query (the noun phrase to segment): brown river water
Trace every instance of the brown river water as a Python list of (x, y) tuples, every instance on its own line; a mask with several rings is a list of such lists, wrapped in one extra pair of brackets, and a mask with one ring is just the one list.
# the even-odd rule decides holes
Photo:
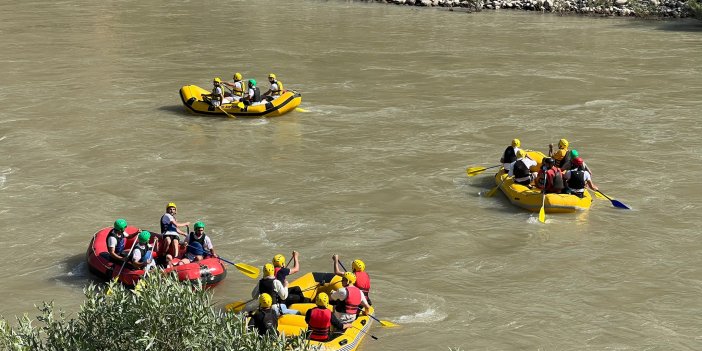
[[(176, 201), (181, 221), (204, 220), (218, 252), (228, 260), (261, 266), (277, 253), (301, 252), (302, 271), (331, 271), (331, 255), (337, 252), (348, 266), (354, 258), (364, 258), (373, 282), (372, 297), (379, 317), (402, 326), (390, 329), (375, 324), (360, 350), (446, 350), (451, 347), (475, 350), (702, 350), (702, 261), (699, 222), (702, 163), (699, 120), (702, 109), (702, 25), (692, 20), (669, 22), (561, 16), (507, 11), (468, 13), (347, 1), (299, 0), (142, 2), (66, 0), (0, 3), (0, 238), (0, 313), (6, 318), (36, 312), (33, 306), (49, 299), (71, 313), (82, 303), (82, 288), (93, 280), (85, 265), (85, 252), (92, 233), (121, 217), (140, 227), (155, 230), (167, 202)], [(630, 211), (613, 208), (608, 200), (595, 200), (591, 211), (575, 214), (547, 214), (547, 224), (510, 204), (501, 194), (490, 199), (477, 195), (493, 186), (492, 169), (474, 178), (465, 177), (466, 166), (495, 166), (505, 146), (517, 136), (524, 147), (546, 151), (547, 144), (566, 137), (594, 171), (594, 181), (603, 192), (634, 208)], [(290, 88), (302, 92), (304, 109), (275, 119), (232, 119), (191, 115), (182, 105), (177, 90), (186, 83), (207, 87), (215, 75), (227, 79), (238, 71), (263, 83), (272, 71)], [(228, 277), (213, 293), (219, 305), (246, 298), (255, 282), (231, 268)]]

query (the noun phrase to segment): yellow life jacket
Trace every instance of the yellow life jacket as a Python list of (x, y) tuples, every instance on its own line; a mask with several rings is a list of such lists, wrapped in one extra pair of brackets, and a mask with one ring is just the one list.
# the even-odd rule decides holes
[[(244, 96), (246, 88), (246, 85), (243, 80), (239, 80), (234, 82), (234, 86), (232, 90), (234, 95), (239, 96)], [(239, 86), (237, 87), (236, 83), (239, 83)]]
[(271, 91), (271, 95), (281, 95), (284, 90), (282, 81), (276, 80), (275, 84), (276, 82), (278, 89), (279, 90), (273, 90)]

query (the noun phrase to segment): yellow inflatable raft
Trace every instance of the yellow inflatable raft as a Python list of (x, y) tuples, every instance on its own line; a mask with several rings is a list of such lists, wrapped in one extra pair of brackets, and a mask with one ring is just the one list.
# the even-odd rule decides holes
[(209, 91), (195, 85), (185, 85), (180, 90), (180, 96), (183, 103), (187, 108), (196, 113), (214, 115), (229, 115), (235, 117), (272, 117), (279, 116), (291, 111), (300, 105), (302, 99), (300, 93), (293, 90), (286, 90), (282, 94), (272, 101), (249, 106), (243, 106), (236, 103), (224, 104), (219, 107), (212, 106), (211, 104), (203, 99), (202, 94), (209, 94)]
[[(347, 329), (333, 339), (327, 342), (309, 341), (312, 346), (320, 346), (320, 350), (333, 351), (353, 351), (357, 349), (361, 342), (368, 332), (371, 325), (372, 320), (368, 315), (360, 314), (352, 324), (352, 327)], [(298, 287), (301, 289), (304, 296), (314, 302), (317, 293), (324, 292), (330, 295), (332, 291), (337, 290), (342, 287), (341, 282), (341, 277), (337, 276), (333, 273), (319, 273), (316, 272), (303, 275), (289, 284), (289, 288)], [(288, 336), (294, 336), (306, 332), (308, 326), (305, 320), (305, 315), (308, 310), (317, 306), (313, 303), (297, 303), (287, 307), (300, 311), (301, 315), (284, 315), (279, 318), (278, 323), (278, 331)], [(370, 314), (375, 314), (372, 305), (370, 309)], [(328, 308), (332, 309), (333, 305)]]
[[(512, 178), (508, 177), (502, 166), (495, 176), (496, 183), (512, 204), (533, 212), (539, 212), (542, 205), (542, 193), (540, 189), (536, 188), (531, 188), (518, 184), (514, 183)], [(546, 194), (544, 208), (546, 213), (570, 213), (581, 210), (586, 210), (590, 208), (592, 201), (592, 196), (586, 189), (583, 198), (567, 194)], [(538, 163), (536, 167), (531, 168), (531, 172), (537, 172), (545, 155), (538, 151), (525, 150), (529, 158), (533, 159)]]

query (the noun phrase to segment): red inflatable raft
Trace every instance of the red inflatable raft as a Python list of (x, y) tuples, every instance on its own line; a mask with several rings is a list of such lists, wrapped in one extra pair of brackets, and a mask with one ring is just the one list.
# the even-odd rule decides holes
[[(124, 284), (128, 286), (134, 286), (144, 274), (144, 270), (139, 269), (135, 269), (127, 263), (122, 270), (122, 265), (111, 261), (107, 249), (107, 235), (113, 227), (107, 227), (95, 233), (89, 245), (87, 252), (87, 263), (90, 271), (96, 275), (107, 281), (113, 278), (119, 274), (119, 280)], [(221, 260), (213, 257), (207, 257), (205, 259), (187, 264), (177, 265), (164, 270), (165, 274), (174, 271), (177, 273), (179, 280), (195, 282), (199, 280), (205, 287), (211, 287), (221, 282), (226, 276), (226, 269)], [(151, 240), (149, 244), (158, 248), (161, 244), (157, 236), (152, 236)], [(137, 232), (137, 228), (129, 225), (125, 230), (126, 234), (131, 235)], [(126, 240), (125, 248), (130, 248), (137, 237), (135, 236)], [(184, 253), (187, 249), (181, 245), (180, 253)], [(176, 258), (173, 263), (177, 263), (180, 260)], [(154, 252), (154, 259), (156, 259), (156, 253)]]

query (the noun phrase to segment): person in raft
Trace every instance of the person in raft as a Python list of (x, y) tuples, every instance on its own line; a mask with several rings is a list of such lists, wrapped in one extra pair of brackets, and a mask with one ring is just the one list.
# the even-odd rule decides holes
[(248, 88), (247, 92), (241, 100), (245, 106), (248, 106), (260, 103), (261, 101), (261, 95), (260, 90), (257, 86), (257, 83), (255, 79), (248, 79)]
[(503, 153), (502, 157), (500, 159), (500, 163), (502, 163), (504, 168), (505, 172), (508, 172), (511, 165), (517, 159), (517, 153), (520, 149), (521, 144), (519, 139), (513, 139), (510, 146), (507, 147)]
[(191, 222), (178, 222), (176, 219), (177, 207), (174, 202), (167, 203), (167, 205), (165, 214), (161, 217), (160, 222), (161, 233), (163, 236), (163, 244), (161, 257), (165, 257), (168, 266), (170, 266), (173, 259), (179, 255), (179, 245), (180, 235), (186, 236), (186, 233), (179, 229), (179, 227), (189, 226)]
[(206, 101), (208, 100), (211, 105), (215, 107), (221, 106), (224, 102), (224, 93), (223, 89), (221, 85), (221, 78), (217, 77), (213, 79), (213, 88), (210, 94), (202, 94), (202, 96)]
[(231, 92), (224, 92), (224, 99), (225, 103), (239, 102), (244, 95), (246, 88), (246, 83), (242, 79), (242, 73), (236, 72), (233, 76), (233, 81), (232, 83), (224, 81), (221, 83), (224, 85), (231, 88)]
[(511, 164), (508, 175), (510, 177), (514, 177), (514, 183), (526, 186), (530, 186), (531, 181), (536, 178), (537, 173), (532, 173), (530, 169), (533, 167), (537, 166), (537, 162), (529, 158), (527, 154), (524, 150), (519, 150), (517, 153), (517, 157), (516, 161)]
[(283, 86), (283, 82), (279, 81), (274, 73), (269, 73), (268, 80), (270, 84), (270, 89), (265, 92), (261, 96), (267, 100), (267, 101), (271, 101), (276, 98), (282, 94), (284, 89)]
[(570, 160), (571, 154), (568, 149), (570, 143), (565, 139), (560, 139), (558, 143), (558, 150), (555, 152), (553, 152), (553, 144), (549, 144), (549, 151), (548, 156), (553, 158), (555, 161), (555, 166), (562, 169), (565, 164)]
[(329, 308), (329, 298), (327, 294), (321, 291), (316, 298), (316, 307), (310, 309), (306, 312), (305, 321), (309, 325), (308, 338), (311, 340), (322, 342), (328, 341), (334, 338), (331, 328), (332, 326), (335, 331), (342, 331), (352, 326), (349, 324), (343, 324)]
[[(573, 149), (571, 150), (570, 151), (570, 160), (566, 162), (562, 168), (561, 168), (564, 172), (572, 169), (577, 168), (577, 167), (573, 165), (572, 160), (576, 158), (580, 157), (579, 153), (577, 150)], [(592, 175), (592, 171), (591, 170), (584, 161), (582, 167)]]
[(126, 261), (126, 255), (121, 255), (126, 249), (126, 240), (129, 238), (133, 238), (139, 234), (140, 230), (131, 235), (126, 235), (125, 230), (128, 224), (126, 220), (120, 218), (115, 221), (113, 227), (108, 234), (106, 238), (107, 252), (111, 261), (117, 263), (122, 263)]
[(330, 297), (332, 301), (337, 301), (334, 312), (338, 319), (344, 324), (353, 322), (356, 318), (360, 308), (362, 305), (364, 308), (364, 312), (368, 314), (370, 306), (361, 290), (354, 286), (356, 279), (354, 273), (348, 272), (343, 273), (341, 282), (343, 287), (333, 292)]
[(274, 309), (279, 315), (288, 314), (300, 314), (297, 310), (288, 309), (284, 302), (288, 296), (288, 291), (279, 280), (275, 279), (275, 269), (273, 264), (268, 263), (263, 266), (263, 277), (254, 288), (251, 294), (252, 298), (256, 298), (261, 294), (265, 293), (271, 296), (273, 305), (277, 305)]
[(178, 264), (186, 264), (202, 260), (206, 256), (218, 257), (215, 251), (212, 243), (210, 237), (205, 234), (205, 225), (203, 221), (199, 221), (194, 224), (194, 232), (189, 233), (187, 241), (187, 248), (185, 256)]
[(128, 260), (131, 266), (136, 269), (141, 269), (148, 270), (155, 265), (152, 258), (152, 247), (148, 243), (151, 237), (151, 233), (147, 231), (141, 231), (138, 236), (138, 241), (131, 251), (128, 255)]
[(278, 314), (272, 309), (273, 301), (272, 296), (266, 293), (262, 293), (258, 298), (259, 304), (259, 308), (250, 315), (250, 319), (248, 325), (249, 328), (256, 331), (262, 337), (268, 334), (272, 336), (278, 336), (277, 326), (278, 328)]
[(567, 171), (564, 175), (564, 179), (566, 182), (567, 187), (565, 192), (583, 198), (585, 190), (585, 186), (595, 191), (599, 188), (593, 184), (590, 172), (585, 169), (583, 160), (579, 157), (572, 160), (573, 165), (575, 168)]
[[(373, 305), (369, 297), (369, 292), (371, 287), (371, 283), (370, 278), (366, 271), (365, 272), (366, 267), (364, 261), (357, 259), (352, 262), (352, 270), (356, 278), (356, 279), (353, 285), (358, 288), (362, 291), (369, 305)], [(339, 276), (343, 276), (345, 272), (339, 269), (339, 256), (335, 254), (332, 258), (334, 263), (334, 273)]]
[(552, 193), (561, 193), (564, 187), (563, 175), (560, 168), (556, 167), (554, 159), (550, 157), (547, 157), (542, 160), (542, 166), (538, 173), (535, 183), (536, 187), (540, 189), (544, 189), (545, 194)]

